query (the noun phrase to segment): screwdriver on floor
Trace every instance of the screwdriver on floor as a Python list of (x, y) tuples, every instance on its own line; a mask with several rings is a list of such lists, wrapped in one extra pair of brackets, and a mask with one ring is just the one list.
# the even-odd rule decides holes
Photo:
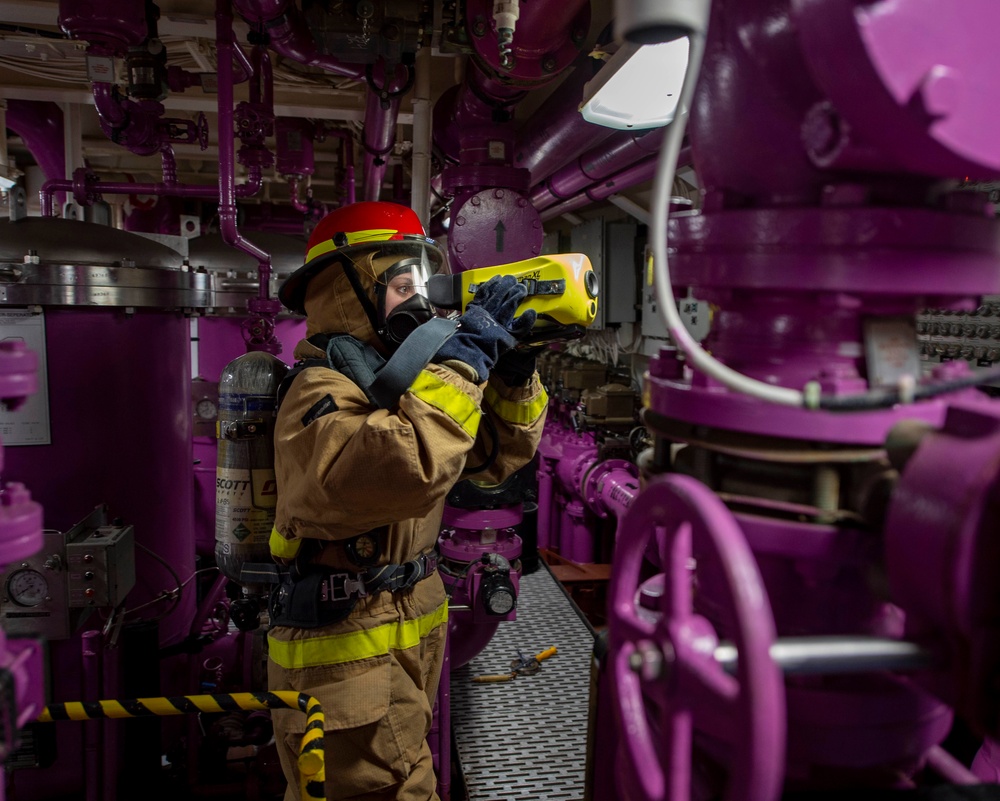
[(553, 646), (546, 649), (532, 657), (526, 657), (518, 650), (519, 660), (514, 660), (510, 673), (480, 675), (472, 678), (473, 682), (481, 683), (504, 682), (512, 680), (519, 674), (530, 675), (536, 672), (541, 666), (541, 662), (557, 654), (557, 648)]

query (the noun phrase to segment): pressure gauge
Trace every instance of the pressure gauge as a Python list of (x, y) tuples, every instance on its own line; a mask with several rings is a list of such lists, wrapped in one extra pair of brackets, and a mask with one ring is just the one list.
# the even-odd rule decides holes
[(202, 398), (196, 405), (196, 413), (199, 418), (205, 420), (211, 420), (216, 418), (218, 412), (216, 403), (212, 400), (208, 398)]
[(380, 556), (380, 550), (378, 540), (371, 533), (363, 533), (345, 542), (345, 549), (351, 561), (360, 566), (367, 567), (374, 565)]
[(11, 601), (21, 606), (32, 607), (39, 605), (45, 600), (49, 592), (48, 585), (43, 575), (37, 571), (29, 568), (19, 570), (12, 574), (8, 580), (7, 587), (7, 593)]

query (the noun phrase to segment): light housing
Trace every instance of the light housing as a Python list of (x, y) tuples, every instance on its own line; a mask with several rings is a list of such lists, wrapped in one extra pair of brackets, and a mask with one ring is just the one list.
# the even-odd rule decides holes
[(669, 124), (674, 116), (688, 62), (689, 43), (686, 36), (669, 42), (645, 45), (625, 42), (584, 88), (580, 112), (588, 122), (621, 130), (639, 130), (659, 127)]

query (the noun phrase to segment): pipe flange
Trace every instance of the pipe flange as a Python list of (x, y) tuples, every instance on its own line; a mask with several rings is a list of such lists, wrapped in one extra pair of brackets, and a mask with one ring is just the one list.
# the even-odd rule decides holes
[(581, 495), (588, 507), (603, 519), (608, 517), (609, 509), (602, 499), (601, 485), (605, 477), (616, 471), (624, 471), (638, 480), (639, 476), (637, 466), (628, 460), (620, 459), (609, 459), (596, 464), (584, 475), (580, 484)]

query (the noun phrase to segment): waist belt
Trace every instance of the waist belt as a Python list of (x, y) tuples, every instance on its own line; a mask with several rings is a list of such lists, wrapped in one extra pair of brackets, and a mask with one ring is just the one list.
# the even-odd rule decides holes
[(272, 583), (278, 585), (272, 590), (269, 602), (269, 610), (272, 624), (305, 628), (313, 628), (337, 622), (346, 618), (360, 599), (386, 591), (395, 592), (407, 589), (434, 573), (437, 567), (437, 556), (434, 552), (423, 554), (407, 563), (374, 566), (360, 573), (341, 572), (319, 565), (309, 565), (302, 569), (262, 564), (245, 564), (241, 572), (241, 581), (248, 583)]

